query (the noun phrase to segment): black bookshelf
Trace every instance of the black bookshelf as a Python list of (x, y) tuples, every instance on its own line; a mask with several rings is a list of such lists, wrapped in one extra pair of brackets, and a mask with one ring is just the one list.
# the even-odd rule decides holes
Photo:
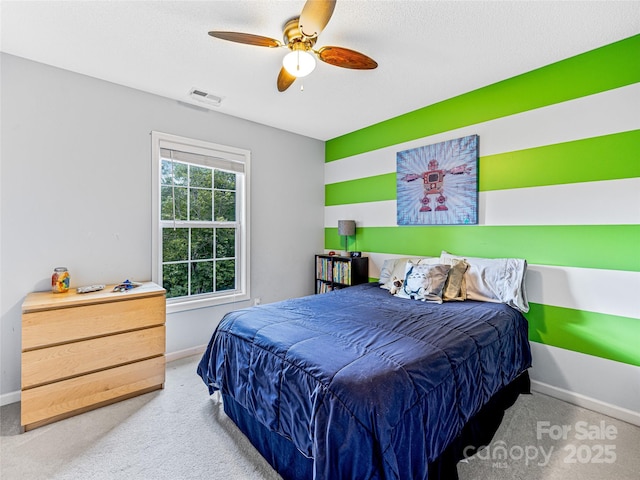
[(368, 282), (368, 257), (351, 257), (319, 254), (315, 256), (315, 293), (317, 294)]

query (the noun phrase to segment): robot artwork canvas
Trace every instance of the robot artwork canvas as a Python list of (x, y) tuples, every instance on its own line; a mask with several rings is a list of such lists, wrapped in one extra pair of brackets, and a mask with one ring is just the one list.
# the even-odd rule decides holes
[(402, 151), (397, 153), (397, 225), (455, 225), (478, 224), (478, 134), (465, 137)]

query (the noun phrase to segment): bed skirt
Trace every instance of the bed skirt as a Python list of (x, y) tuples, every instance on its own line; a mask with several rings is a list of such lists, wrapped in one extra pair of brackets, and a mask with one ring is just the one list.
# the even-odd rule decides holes
[[(527, 370), (512, 382), (498, 391), (484, 407), (468, 421), (461, 433), (445, 450), (438, 459), (429, 464), (429, 480), (458, 480), (457, 463), (464, 458), (470, 456), (480, 447), (489, 444), (502, 421), (506, 409), (513, 405), (520, 394), (530, 393), (530, 380)], [(290, 440), (269, 430), (249, 414), (246, 409), (229, 396), (222, 394), (224, 411), (247, 437), (253, 445), (276, 471), (286, 480), (313, 479), (313, 459), (306, 457), (299, 452)]]

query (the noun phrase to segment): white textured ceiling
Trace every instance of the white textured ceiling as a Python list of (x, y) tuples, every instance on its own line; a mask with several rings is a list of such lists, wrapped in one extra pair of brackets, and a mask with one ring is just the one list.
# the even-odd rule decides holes
[(333, 16), (315, 46), (335, 45), (357, 50), (375, 59), (380, 65), (375, 71), (348, 70), (319, 62), (315, 71), (303, 81), (304, 90), (300, 91), (300, 79), (284, 93), (277, 92), (276, 79), (285, 50), (242, 45), (208, 37), (208, 30), (240, 31), (281, 39), (283, 23), (301, 12), (305, 1), (6, 1), (1, 1), (1, 51), (189, 103), (188, 93), (192, 86), (224, 98), (217, 111), (316, 138), (325, 140), (636, 34), (640, 32), (640, 1), (406, 1), (338, 0)]

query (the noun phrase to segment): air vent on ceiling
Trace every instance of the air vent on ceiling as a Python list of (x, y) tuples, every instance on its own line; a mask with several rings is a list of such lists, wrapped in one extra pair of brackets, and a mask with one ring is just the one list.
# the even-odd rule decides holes
[(221, 105), (222, 98), (206, 92), (195, 88), (192, 88), (189, 94), (192, 98), (200, 102), (204, 103), (208, 105), (217, 107)]

